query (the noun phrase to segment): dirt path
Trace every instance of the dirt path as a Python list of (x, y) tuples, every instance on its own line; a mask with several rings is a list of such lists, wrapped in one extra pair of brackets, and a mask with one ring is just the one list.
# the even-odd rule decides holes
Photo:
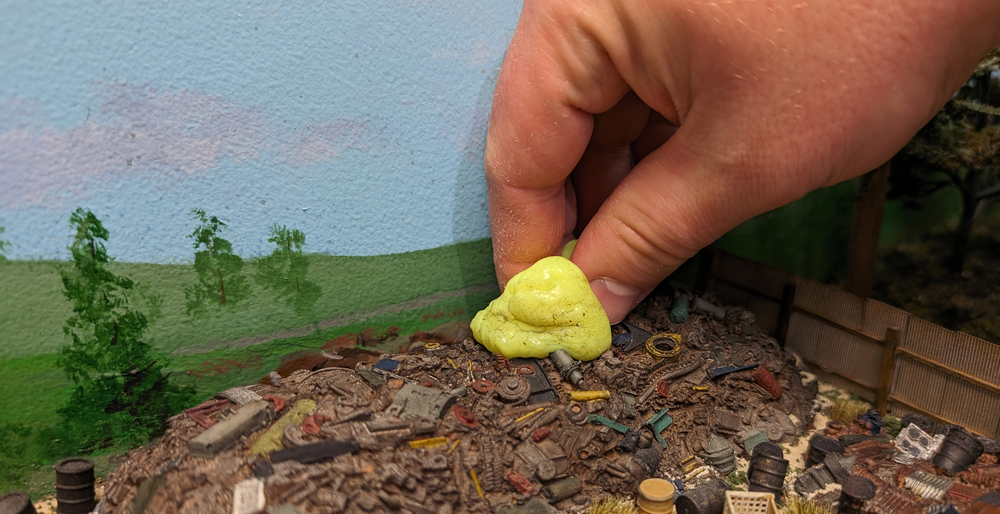
[(306, 336), (315, 332), (318, 324), (319, 329), (329, 329), (348, 325), (383, 315), (398, 313), (427, 307), (444, 300), (497, 289), (496, 284), (482, 284), (453, 291), (439, 293), (402, 302), (346, 314), (318, 322), (316, 325), (309, 325), (292, 329), (274, 332), (270, 334), (231, 339), (214, 339), (198, 345), (186, 346), (178, 348), (171, 353), (170, 357), (180, 357), (200, 354), (222, 349), (240, 348), (258, 345), (281, 339)]

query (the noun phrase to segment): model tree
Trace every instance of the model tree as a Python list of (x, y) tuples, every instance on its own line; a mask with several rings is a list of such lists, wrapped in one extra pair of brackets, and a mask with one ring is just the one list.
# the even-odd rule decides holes
[(59, 352), (58, 364), (75, 385), (70, 400), (58, 411), (61, 416), (58, 434), (65, 451), (87, 452), (111, 445), (134, 446), (164, 431), (167, 418), (181, 409), (194, 393), (190, 388), (182, 389), (173, 384), (163, 370), (168, 361), (157, 356), (144, 338), (148, 323), (145, 315), (134, 307), (136, 285), (128, 278), (114, 274), (108, 267), (111, 262), (104, 244), (110, 236), (98, 218), (89, 211), (78, 208), (69, 219), (76, 232), (70, 249), (73, 264), (60, 270), (65, 296), (72, 304), (73, 315), (65, 321), (64, 332), (72, 341)]
[(209, 304), (222, 307), (239, 303), (246, 298), (249, 292), (249, 283), (243, 272), (244, 262), (241, 257), (233, 252), (231, 243), (218, 234), (228, 226), (215, 216), (208, 217), (203, 209), (194, 209), (191, 214), (199, 224), (189, 238), (194, 240), (195, 257), (194, 266), (198, 276), (198, 283), (185, 289), (186, 304), (188, 314), (201, 315), (206, 314)]
[(309, 267), (308, 257), (304, 254), (305, 236), (303, 232), (274, 224), (271, 230), (271, 236), (268, 241), (274, 243), (276, 247), (272, 253), (258, 262), (256, 268), (255, 279), (262, 287), (276, 293), (278, 298), (293, 307), (296, 313), (303, 316), (309, 316), (321, 293), (321, 288), (306, 279)]
[(1000, 197), (1000, 88), (991, 75), (1000, 69), (1000, 48), (994, 50), (980, 64), (969, 81), (911, 141), (897, 157), (890, 180), (891, 186), (889, 197), (902, 199), (907, 206), (917, 208), (922, 199), (943, 188), (954, 187), (959, 191), (962, 202), (962, 210), (958, 227), (946, 266), (949, 271), (962, 273), (975, 220), (985, 204)]
[[(6, 254), (7, 248), (10, 248), (10, 244), (7, 240), (0, 239), (0, 262), (3, 262), (7, 260)], [(4, 233), (6, 227), (0, 227), (0, 236)]]

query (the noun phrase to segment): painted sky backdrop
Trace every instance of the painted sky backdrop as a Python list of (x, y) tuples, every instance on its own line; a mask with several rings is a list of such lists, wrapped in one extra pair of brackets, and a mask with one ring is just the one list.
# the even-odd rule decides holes
[(65, 258), (70, 240), (69, 213), (79, 205), (94, 210), (112, 233), (108, 251), (120, 261), (170, 262), (191, 260), (192, 208), (201, 208), (229, 222), (228, 238), (242, 256), (270, 252), (269, 229), (276, 222), (305, 231), (308, 251), (344, 255), (374, 255), (423, 249), (489, 236), (482, 165), (486, 125), (497, 72), (517, 20), (520, 1), (384, 0), (205, 2), (101, 2), (0, 0), (0, 171), (0, 224), (12, 246), (10, 259)]

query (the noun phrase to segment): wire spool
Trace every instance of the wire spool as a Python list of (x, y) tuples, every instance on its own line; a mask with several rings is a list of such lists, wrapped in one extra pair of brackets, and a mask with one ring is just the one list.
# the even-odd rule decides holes
[(665, 360), (668, 362), (675, 362), (679, 360), (682, 346), (682, 338), (680, 334), (672, 333), (660, 333), (654, 335), (648, 339), (645, 344), (645, 349), (647, 354), (658, 360)]

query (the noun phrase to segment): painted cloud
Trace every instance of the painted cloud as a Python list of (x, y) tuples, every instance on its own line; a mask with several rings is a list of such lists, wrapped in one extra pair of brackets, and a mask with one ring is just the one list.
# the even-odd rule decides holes
[[(259, 158), (261, 152), (270, 148), (270, 141), (277, 139), (280, 155), (293, 166), (334, 159), (345, 149), (355, 147), (370, 148), (369, 136), (374, 132), (370, 121), (340, 120), (301, 131), (308, 135), (271, 134), (258, 108), (233, 105), (219, 96), (195, 90), (168, 91), (148, 86), (116, 84), (105, 87), (105, 100), (96, 113), (81, 125), (64, 130), (49, 127), (37, 128), (25, 124), (0, 133), (0, 209), (18, 210), (26, 207), (60, 205), (64, 198), (86, 197), (88, 184), (108, 181), (120, 176), (140, 174), (147, 179), (155, 181), (208, 172), (221, 160), (245, 161)], [(0, 117), (7, 115), (0, 106)]]

